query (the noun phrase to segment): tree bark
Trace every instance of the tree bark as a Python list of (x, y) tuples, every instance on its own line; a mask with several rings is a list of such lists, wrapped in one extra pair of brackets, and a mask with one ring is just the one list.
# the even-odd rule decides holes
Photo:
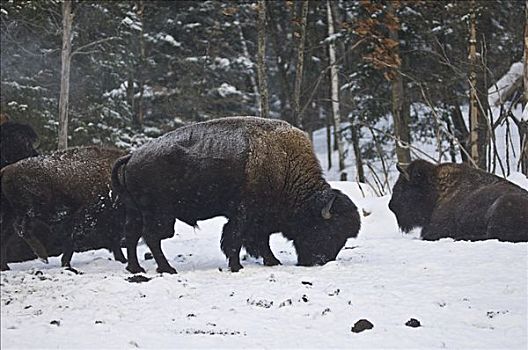
[[(331, 99), (333, 118), (334, 131), (335, 139), (337, 143), (339, 171), (343, 171), (345, 167), (344, 164), (344, 148), (342, 139), (341, 128), (340, 103), (339, 98), (339, 83), (336, 64), (335, 44), (333, 40), (329, 40), (329, 45), (328, 49), (329, 53), (330, 75), (331, 89)], [(327, 13), (328, 37), (334, 37), (334, 21), (332, 11), (332, 5), (331, 0), (327, 0)]]
[[(237, 13), (239, 36), (241, 42), (243, 54), (246, 59), (251, 60), (252, 56), (250, 55), (246, 40), (244, 35), (243, 30), (241, 23), (239, 14)], [(260, 108), (260, 98), (259, 91), (256, 78), (254, 73), (255, 73), (253, 69), (250, 69), (249, 79), (255, 95), (255, 103), (257, 110)]]
[(470, 72), (469, 71), (470, 94), (469, 98), (470, 108), (469, 112), (470, 120), (470, 153), (472, 158), (476, 164), (479, 164), (478, 132), (478, 105), (476, 88), (477, 82), (476, 66), (477, 56), (476, 47), (477, 43), (476, 32), (476, 17), (474, 9), (474, 0), (471, 4), (470, 23), (469, 50)]
[[(406, 165), (411, 162), (411, 157), (409, 145), (410, 143), (410, 133), (409, 129), (410, 111), (408, 103), (406, 103), (405, 99), (403, 77), (400, 71), (401, 67), (401, 63), (400, 66), (394, 69), (391, 82), (392, 112), (394, 125), (394, 132), (397, 139), (396, 144), (396, 151), (397, 159), (399, 164)], [(393, 52), (396, 62), (400, 62), (399, 41), (398, 29), (389, 29), (389, 38), (397, 42), (397, 46), (393, 48)], [(394, 2), (390, 0), (388, 7), (389, 14), (397, 20)]]
[(300, 114), (300, 103), (302, 80), (303, 76), (304, 60), (304, 55), (306, 32), (306, 26), (309, 4), (309, 0), (303, 0), (301, 12), (301, 21), (299, 27), (299, 32), (295, 31), (293, 36), (298, 36), (297, 56), (296, 67), (296, 73), (294, 90), (293, 103), (293, 117), (294, 125), (300, 128), (304, 127), (302, 118)]
[(294, 123), (290, 112), (292, 103), (290, 103), (291, 89), (285, 64), (285, 56), (278, 33), (282, 32), (279, 24), (275, 19), (275, 15), (272, 10), (272, 7), (268, 7), (267, 15), (268, 15), (271, 39), (276, 56), (280, 86), (279, 93), (279, 97), (281, 105), (282, 118), (287, 121), (293, 124)]
[(144, 37), (144, 10), (145, 8), (143, 0), (138, 0), (138, 16), (141, 23), (141, 28), (139, 32), (139, 39), (140, 57), (138, 70), (139, 82), (139, 95), (137, 103), (138, 109), (136, 117), (136, 125), (141, 128), (144, 122), (144, 97), (143, 99), (144, 92), (145, 78), (144, 69), (146, 61), (146, 55)]
[[(483, 75), (485, 71), (485, 67), (479, 62), (477, 54), (477, 32), (476, 7), (475, 0), (471, 0), (470, 7), (469, 40), (469, 76), (470, 92), (469, 101), (470, 107), (469, 111), (470, 129), (470, 153), (472, 158), (479, 168), (487, 170), (487, 162), (486, 153), (488, 142), (488, 128), (486, 114), (488, 109), (486, 88), (484, 83), (484, 79)], [(478, 77), (480, 71), (481, 74), (480, 81)], [(481, 91), (479, 94), (479, 88)]]
[(525, 15), (524, 38), (524, 55), (523, 59), (524, 65), (523, 77), (524, 85), (524, 105), (528, 104), (528, 0), (526, 0), (525, 5)]
[(265, 60), (266, 36), (266, 2), (263, 0), (259, 0), (257, 6), (257, 19), (258, 41), (258, 55), (257, 68), (258, 82), (260, 101), (260, 117), (269, 118), (268, 88), (267, 85), (267, 72)]
[(521, 118), (521, 124), (523, 127), (519, 127), (519, 133), (521, 136), (520, 140), (521, 144), (521, 169), (522, 173), (528, 177), (528, 0), (526, 0), (525, 5), (525, 17), (524, 40), (524, 65), (523, 78), (524, 84), (524, 107), (523, 114)]
[(68, 148), (68, 110), (69, 96), (70, 74), (71, 53), (72, 45), (72, 39), (71, 32), (73, 19), (73, 15), (71, 11), (72, 7), (72, 3), (71, 0), (64, 0), (62, 5), (63, 19), (63, 33), (61, 59), (61, 83), (59, 103), (59, 122), (58, 145), (58, 149), (61, 150)]

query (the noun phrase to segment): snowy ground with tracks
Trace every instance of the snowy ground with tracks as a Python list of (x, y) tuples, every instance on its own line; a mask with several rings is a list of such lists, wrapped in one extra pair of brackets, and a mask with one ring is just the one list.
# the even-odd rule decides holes
[[(171, 264), (178, 270), (178, 275), (156, 274), (154, 260), (140, 261), (148, 272), (134, 283), (122, 264), (111, 260), (111, 254), (103, 250), (75, 254), (71, 264), (83, 273), (75, 274), (60, 268), (60, 258), (52, 258), (47, 266), (39, 261), (10, 264), (12, 271), (1, 272), (1, 349), (41, 348), (297, 348), (436, 348), (473, 349), (478, 348), (527, 349), (527, 287), (528, 245), (490, 241), (470, 243), (446, 239), (435, 242), (420, 241), (415, 234), (401, 235), (387, 206), (389, 197), (373, 197), (367, 188), (365, 199), (355, 184), (335, 181), (334, 185), (346, 191), (361, 209), (363, 225), (358, 238), (349, 240), (336, 261), (321, 267), (297, 267), (293, 246), (279, 235), (272, 237), (272, 249), (284, 265), (273, 267), (262, 266), (261, 261), (250, 258), (241, 261), (245, 268), (238, 273), (229, 272), (219, 246), (220, 231), (226, 219), (218, 218), (201, 222), (199, 231), (178, 222), (175, 237), (162, 243)], [(361, 319), (367, 319), (374, 327), (357, 334), (351, 331), (352, 326)], [(421, 325), (415, 328), (405, 325), (413, 317)], [(140, 248), (140, 258), (148, 250), (143, 244)]]

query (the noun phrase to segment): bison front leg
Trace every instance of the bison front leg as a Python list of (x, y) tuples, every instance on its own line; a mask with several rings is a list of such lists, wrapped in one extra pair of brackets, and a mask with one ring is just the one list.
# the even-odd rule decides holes
[(7, 248), (11, 242), (16, 238), (16, 234), (15, 236), (12, 224), (13, 224), (13, 219), (8, 219), (4, 216), (2, 217), (2, 221), (0, 237), (0, 248), (1, 246), (0, 255), (0, 270), (5, 271), (10, 269), (7, 263)]

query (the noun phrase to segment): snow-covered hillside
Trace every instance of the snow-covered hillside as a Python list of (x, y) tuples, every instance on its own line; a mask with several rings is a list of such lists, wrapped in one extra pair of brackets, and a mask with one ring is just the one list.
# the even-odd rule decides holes
[[(176, 224), (176, 237), (162, 242), (166, 255), (178, 271), (177, 275), (156, 274), (154, 260), (141, 261), (147, 270), (145, 282), (135, 283), (129, 280), (132, 276), (104, 250), (75, 254), (71, 264), (83, 273), (78, 275), (60, 268), (60, 258), (52, 258), (49, 265), (34, 261), (10, 265), (13, 271), (1, 272), (1, 349), (39, 348), (298, 348), (440, 348), (473, 349), (478, 348), (527, 349), (527, 271), (528, 247), (526, 243), (516, 244), (491, 241), (472, 243), (446, 239), (436, 242), (421, 241), (414, 235), (401, 235), (387, 206), (389, 197), (374, 198), (368, 188), (361, 191), (355, 183), (333, 182), (333, 186), (341, 189), (352, 197), (362, 212), (363, 225), (358, 238), (349, 240), (336, 261), (321, 267), (297, 267), (293, 246), (279, 235), (272, 236), (272, 249), (284, 265), (266, 268), (259, 260), (248, 258), (241, 262), (246, 267), (239, 273), (229, 272), (219, 246), (220, 232), (225, 219), (217, 218), (200, 223), (200, 229), (196, 230), (180, 222)], [(359, 319), (368, 319), (375, 327), (360, 333), (351, 333), (351, 328)], [(413, 317), (422, 325), (415, 328), (404, 325)], [(140, 248), (140, 258), (148, 251), (143, 244)]]

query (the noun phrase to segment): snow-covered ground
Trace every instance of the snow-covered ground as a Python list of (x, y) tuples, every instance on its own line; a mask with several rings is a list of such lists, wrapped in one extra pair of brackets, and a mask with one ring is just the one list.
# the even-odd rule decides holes
[[(269, 348), (382, 348), (527, 349), (527, 281), (528, 245), (489, 241), (473, 243), (444, 240), (429, 243), (415, 238), (416, 234), (402, 235), (397, 228), (395, 219), (387, 207), (389, 197), (373, 197), (368, 188), (362, 192), (355, 183), (333, 182), (332, 185), (348, 193), (361, 209), (363, 225), (358, 238), (349, 240), (336, 261), (321, 267), (297, 267), (293, 246), (279, 235), (272, 236), (272, 249), (284, 265), (273, 267), (262, 266), (261, 261), (249, 258), (242, 261), (245, 268), (238, 273), (229, 272), (219, 246), (220, 232), (225, 219), (217, 218), (202, 222), (198, 231), (178, 221), (174, 238), (163, 241), (163, 247), (170, 261), (178, 270), (178, 275), (156, 274), (154, 260), (142, 261), (149, 282), (135, 283), (126, 280), (132, 276), (104, 250), (75, 254), (71, 264), (83, 273), (78, 275), (60, 268), (60, 258), (52, 258), (48, 265), (35, 261), (9, 265), (13, 270), (1, 273), (1, 349), (39, 348)], [(375, 327), (360, 333), (351, 333), (351, 328), (359, 319), (368, 319)], [(413, 317), (422, 327), (412, 328), (404, 324)], [(140, 258), (148, 250), (143, 244), (140, 248)]]
[[(258, 260), (248, 258), (241, 262), (246, 267), (238, 273), (229, 273), (219, 242), (224, 218), (217, 218), (199, 223), (198, 231), (178, 221), (174, 238), (163, 241), (163, 248), (170, 262), (178, 271), (178, 275), (156, 274), (154, 260), (140, 261), (147, 270), (145, 283), (137, 283), (127, 280), (132, 276), (104, 250), (74, 254), (72, 265), (83, 273), (78, 275), (60, 268), (60, 258), (51, 258), (48, 266), (38, 261), (10, 264), (11, 270), (0, 274), (1, 300), (0, 349), (47, 348), (152, 348), (345, 348), (350, 349), (379, 348), (524, 349), (528, 348), (528, 244), (491, 241), (469, 243), (444, 239), (433, 243), (418, 240), (419, 232), (403, 235), (398, 229), (395, 218), (387, 206), (390, 196), (375, 197), (380, 188), (348, 182), (332, 182), (333, 186), (347, 193), (360, 208), (362, 227), (357, 238), (349, 240), (336, 261), (321, 267), (297, 267), (293, 246), (278, 234), (273, 236), (271, 246), (283, 266), (266, 267)], [(315, 151), (326, 170), (325, 130), (319, 130), (314, 135)], [(368, 319), (375, 327), (360, 333), (351, 332), (352, 327), (359, 319)], [(508, 179), (528, 189), (528, 179), (522, 174), (512, 173)], [(355, 179), (354, 161), (350, 156), (346, 162), (349, 179)], [(504, 153), (505, 130), (503, 126), (498, 132), (500, 154)], [(388, 160), (389, 183), (397, 177), (393, 160)], [(436, 145), (423, 143), (420, 148), (434, 157)], [(326, 175), (331, 180), (339, 179), (339, 173), (332, 169)], [(422, 325), (414, 328), (405, 325), (413, 317)], [(510, 154), (510, 169), (515, 170), (515, 154)], [(139, 257), (143, 257), (148, 248), (141, 244)], [(512, 132), (512, 145), (517, 145), (516, 133)], [(373, 174), (368, 172), (370, 185), (374, 183)], [(381, 164), (372, 164), (377, 170)], [(390, 186), (383, 193), (389, 194)]]

